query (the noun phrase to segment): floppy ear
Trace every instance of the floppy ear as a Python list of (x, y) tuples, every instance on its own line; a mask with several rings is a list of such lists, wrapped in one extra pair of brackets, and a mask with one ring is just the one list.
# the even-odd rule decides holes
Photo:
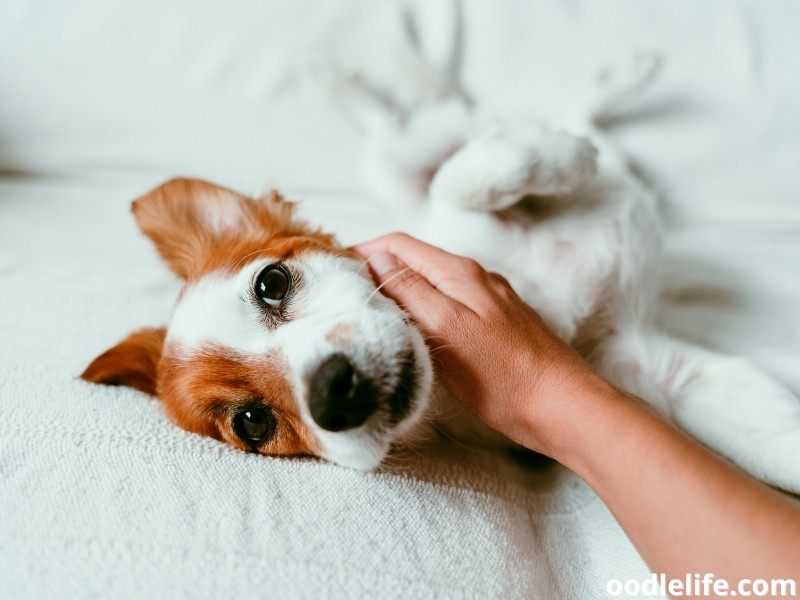
[(120, 343), (97, 357), (80, 376), (84, 380), (97, 383), (128, 386), (152, 395), (156, 395), (157, 366), (162, 354), (166, 332), (166, 328), (145, 328), (135, 332)]
[(168, 181), (133, 202), (132, 209), (141, 231), (153, 241), (158, 252), (174, 273), (186, 280), (196, 275), (207, 254), (222, 244), (251, 238), (263, 241), (278, 231), (292, 233), (294, 229), (300, 232), (302, 225), (292, 221), (293, 206), (274, 191), (257, 200), (248, 198), (229, 189), (202, 180), (181, 178)]

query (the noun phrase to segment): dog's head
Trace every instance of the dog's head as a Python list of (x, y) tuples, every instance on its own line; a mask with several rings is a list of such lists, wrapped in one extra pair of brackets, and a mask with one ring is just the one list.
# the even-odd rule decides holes
[(363, 260), (337, 244), (332, 236), (313, 229), (293, 216), (293, 206), (275, 192), (255, 200), (203, 181), (179, 179), (168, 182), (134, 202), (132, 210), (143, 233), (152, 240), (165, 263), (185, 281), (168, 328), (139, 330), (95, 359), (81, 377), (92, 382), (130, 386), (159, 397), (176, 423), (187, 430), (217, 438), (242, 449), (269, 455), (316, 455), (345, 466), (366, 470), (377, 466), (393, 443), (417, 422), (429, 398), (432, 377), (430, 360), (423, 338), (398, 306), (378, 293)]

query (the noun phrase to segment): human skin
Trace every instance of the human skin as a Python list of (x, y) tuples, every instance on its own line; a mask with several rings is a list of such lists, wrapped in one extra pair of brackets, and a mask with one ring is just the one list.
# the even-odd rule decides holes
[(474, 260), (454, 255), (403, 234), (391, 234), (354, 247), (367, 261), (380, 290), (410, 313), (435, 351), (440, 367), (438, 375), (454, 397), (481, 420), (523, 446), (554, 458), (583, 478), (603, 500), (654, 573), (664, 573), (668, 579), (685, 579), (687, 574), (710, 573), (734, 586), (740, 579), (800, 579), (800, 504), (742, 473), (663, 420), (641, 400), (618, 389), (598, 375), (579, 354), (550, 332), (538, 314), (524, 303), (501, 276), (486, 271)]

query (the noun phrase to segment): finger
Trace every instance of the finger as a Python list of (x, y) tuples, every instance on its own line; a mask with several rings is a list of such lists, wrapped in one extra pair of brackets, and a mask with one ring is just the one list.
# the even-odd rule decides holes
[(485, 272), (475, 260), (453, 254), (402, 233), (392, 233), (354, 247), (356, 251), (365, 256), (381, 252), (392, 254), (429, 281), (432, 286), (467, 305), (472, 294), (475, 281), (484, 276)]
[(432, 264), (445, 263), (456, 256), (436, 247), (403, 233), (391, 233), (358, 245), (353, 248), (366, 258), (379, 252), (384, 252), (394, 255), (416, 271), (421, 273)]
[(502, 274), (495, 272), (489, 272), (488, 274), (491, 279), (497, 283), (501, 285), (510, 289), (513, 289), (510, 283)]
[(425, 278), (390, 254), (385, 252), (378, 252), (368, 258), (367, 262), (381, 293), (392, 299), (411, 314), (420, 326), (429, 331), (433, 330), (444, 315), (453, 310), (454, 301), (432, 286)]

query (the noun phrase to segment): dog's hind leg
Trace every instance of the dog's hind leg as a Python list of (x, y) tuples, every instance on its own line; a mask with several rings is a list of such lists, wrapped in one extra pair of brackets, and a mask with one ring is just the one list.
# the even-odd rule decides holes
[(399, 123), (403, 117), (403, 111), (390, 96), (364, 79), (358, 72), (345, 69), (332, 62), (324, 60), (314, 60), (303, 63), (303, 76), (327, 95), (358, 127), (367, 132), (393, 124)]
[(661, 58), (652, 54), (638, 54), (621, 61), (608, 65), (599, 72), (593, 84), (583, 96), (579, 97), (577, 102), (572, 105), (560, 121), (566, 126), (577, 131), (595, 131), (597, 127), (601, 127), (615, 112), (650, 86), (656, 78), (661, 68)]
[(613, 382), (650, 402), (665, 416), (703, 443), (763, 481), (794, 493), (800, 493), (800, 399), (748, 359), (726, 356), (655, 333), (648, 335), (632, 333), (608, 340), (601, 354), (597, 353), (593, 362), (600, 372)]
[[(643, 90), (656, 78), (661, 61), (654, 55), (639, 55), (608, 67), (602, 71), (586, 96), (572, 108), (561, 122), (568, 131), (517, 122), (511, 127), (495, 127), (473, 138), (439, 168), (431, 182), (430, 195), (432, 201), (468, 209), (496, 211), (508, 208), (526, 196), (564, 196), (577, 190), (597, 172), (598, 150), (594, 145), (602, 142), (601, 150), (610, 156), (616, 155), (612, 145), (604, 141), (599, 126), (615, 110)], [(577, 134), (589, 134), (591, 140)]]
[(435, 68), (424, 56), (418, 42), (411, 13), (406, 9), (391, 6), (386, 12), (384, 37), (393, 59), (394, 90), (370, 81), (360, 72), (342, 67), (334, 62), (324, 59), (308, 60), (301, 64), (301, 72), (305, 78), (329, 96), (345, 113), (353, 121), (370, 135), (388, 128), (401, 132), (417, 110), (434, 105), (451, 103), (460, 105), (465, 111), (469, 106), (469, 100), (456, 81), (457, 64), (459, 60), (461, 32), (460, 6), (456, 3), (453, 7), (453, 19), (454, 25), (450, 33), (451, 47), (448, 70), (444, 71)]
[(508, 208), (527, 196), (561, 196), (577, 190), (596, 173), (597, 150), (588, 139), (538, 125), (525, 124), (517, 127), (502, 129), (495, 127), (472, 139), (441, 165), (430, 185), (430, 201), (473, 210), (496, 211)]

